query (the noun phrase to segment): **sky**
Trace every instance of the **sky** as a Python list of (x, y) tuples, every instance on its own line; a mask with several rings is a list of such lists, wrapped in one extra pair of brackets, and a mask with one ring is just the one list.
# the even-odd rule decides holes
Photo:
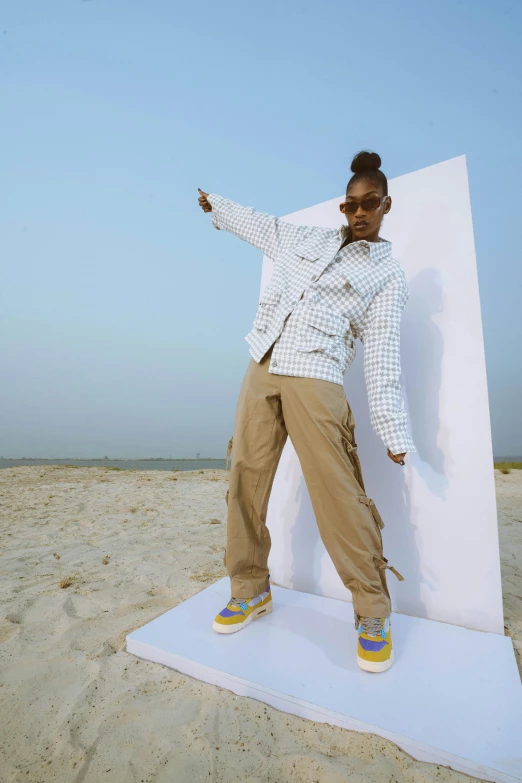
[(232, 430), (238, 393), (250, 356), (244, 335), (250, 330), (258, 300), (262, 253), (226, 232), (217, 232), (197, 203), (198, 187), (275, 215), (285, 215), (343, 194), (354, 154), (363, 148), (378, 151), (388, 180), (465, 153), (467, 162), (480, 289), (494, 453), (498, 456), (522, 455), (522, 245), (519, 239), (522, 159), (522, 3), (505, 0), (409, 1), (360, 3), (349, 0), (180, 3), (170, 0), (4, 0), (0, 13), (0, 236), (3, 264), (0, 291), (0, 347), (2, 359), (0, 457), (224, 457)]

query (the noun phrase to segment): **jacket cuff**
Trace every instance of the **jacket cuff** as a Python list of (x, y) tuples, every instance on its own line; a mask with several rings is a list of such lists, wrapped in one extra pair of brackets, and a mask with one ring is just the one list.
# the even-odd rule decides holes
[(230, 203), (229, 200), (216, 194), (210, 193), (207, 196), (207, 201), (212, 205), (211, 218), (212, 223), (217, 230), (223, 228), (222, 221), (223, 213), (228, 203)]
[(404, 453), (418, 452), (411, 437), (408, 433), (397, 433), (396, 435), (387, 438), (384, 442), (387, 447), (393, 455)]

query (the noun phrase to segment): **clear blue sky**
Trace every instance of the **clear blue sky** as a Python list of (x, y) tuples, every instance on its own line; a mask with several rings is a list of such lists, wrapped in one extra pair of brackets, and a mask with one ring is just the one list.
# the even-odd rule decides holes
[(225, 456), (241, 379), (250, 358), (245, 340), (258, 302), (261, 253), (232, 236), (215, 230), (197, 204), (197, 186), (277, 215), (287, 214), (343, 193), (352, 157), (360, 149), (377, 150), (389, 179), (465, 153), (467, 157), (480, 285), (495, 455), (522, 455), (522, 252), (520, 243), (522, 94), (522, 3), (502, 0), (334, 2), (180, 2), (165, 0), (4, 0), (0, 17), (0, 87), (2, 92), (0, 134), (0, 228), (3, 268), (0, 296), (2, 374), (0, 456), (25, 456)]

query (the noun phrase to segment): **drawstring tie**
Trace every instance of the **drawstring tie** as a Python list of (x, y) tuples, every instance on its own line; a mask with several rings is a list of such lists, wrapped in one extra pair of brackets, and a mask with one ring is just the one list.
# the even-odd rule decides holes
[(388, 560), (383, 556), (374, 555), (374, 559), (377, 566), (380, 570), (389, 569), (393, 572), (399, 581), (403, 581), (404, 577), (392, 566), (388, 564)]
[(384, 523), (373, 500), (367, 496), (363, 494), (358, 494), (358, 501), (368, 506), (376, 523), (381, 530), (385, 527)]

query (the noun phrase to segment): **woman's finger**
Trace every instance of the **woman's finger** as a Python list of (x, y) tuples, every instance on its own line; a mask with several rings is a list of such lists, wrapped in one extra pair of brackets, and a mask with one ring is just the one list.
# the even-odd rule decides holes
[(393, 454), (388, 448), (388, 454), (391, 459), (396, 463), (401, 465), (405, 465), (404, 458), (404, 457), (406, 453), (398, 454)]

